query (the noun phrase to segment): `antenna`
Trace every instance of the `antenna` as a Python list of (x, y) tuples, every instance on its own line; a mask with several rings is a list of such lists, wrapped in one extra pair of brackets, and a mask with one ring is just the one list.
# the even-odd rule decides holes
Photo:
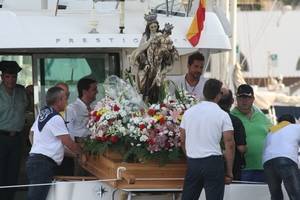
[(55, 10), (55, 16), (57, 16), (58, 7), (59, 3), (59, 0), (57, 0)]

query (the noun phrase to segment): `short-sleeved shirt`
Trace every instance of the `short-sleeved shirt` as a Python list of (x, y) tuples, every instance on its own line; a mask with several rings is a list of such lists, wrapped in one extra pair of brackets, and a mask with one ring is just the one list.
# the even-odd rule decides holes
[(60, 165), (63, 159), (64, 155), (64, 147), (61, 141), (57, 136), (65, 135), (69, 134), (67, 128), (63, 119), (61, 115), (55, 115), (48, 121), (41, 131), (39, 131), (38, 126), (38, 117), (36, 120), (33, 125), (31, 129), (32, 132), (33, 130), (33, 144), (30, 153), (42, 154), (48, 157), (53, 159), (58, 165)]
[[(185, 76), (187, 75), (182, 75), (184, 76), (173, 77), (169, 77), (169, 79), (173, 81), (177, 86), (179, 89), (180, 90), (184, 90), (191, 94), (195, 95), (197, 99), (202, 100), (204, 100), (203, 91), (204, 85), (207, 80), (208, 79), (201, 75), (199, 81), (196, 86), (190, 86), (188, 82), (186, 81)], [(170, 92), (173, 96), (175, 92), (175, 89), (173, 85), (171, 83), (170, 88)]]
[(66, 119), (68, 129), (72, 137), (85, 137), (91, 134), (91, 133), (87, 127), (87, 126), (89, 119), (89, 112), (86, 105), (81, 99), (77, 98), (76, 101), (68, 105), (66, 110), (65, 113), (65, 121)]
[(257, 108), (253, 106), (252, 111), (252, 116), (249, 118), (244, 114), (241, 112), (236, 108), (234, 108), (231, 112), (234, 116), (238, 117), (242, 122), (244, 126), (246, 132), (247, 150), (245, 154), (246, 165), (245, 169), (252, 170), (259, 170), (263, 169), (262, 164), (262, 156), (264, 143), (268, 130), (271, 126), (272, 124), (265, 114), (263, 113)]
[(233, 173), (235, 177), (239, 176), (240, 169), (245, 166), (245, 159), (243, 155), (241, 154), (237, 148), (237, 146), (242, 145), (246, 145), (246, 136), (245, 129), (240, 119), (233, 115), (229, 113), (233, 126), (234, 130), (234, 138), (236, 147), (235, 152), (235, 156), (233, 166)]
[(0, 85), (0, 130), (9, 131), (21, 131), (23, 128), (25, 121), (25, 113), (26, 107), (28, 103), (26, 93), (24, 87), (20, 85), (16, 85), (15, 89), (13, 90), (13, 94), (11, 95), (8, 94), (5, 89), (5, 87), (2, 82)]
[(269, 133), (266, 138), (263, 156), (263, 163), (274, 158), (280, 157), (284, 157), (288, 158), (292, 160), (296, 163), (298, 164), (298, 151), (300, 143), (300, 125), (298, 124), (290, 124), (286, 126), (273, 133)]
[(190, 158), (203, 158), (214, 155), (222, 155), (220, 144), (223, 132), (233, 130), (232, 123), (228, 114), (224, 111), (215, 103), (207, 101), (204, 101), (194, 106), (189, 109), (184, 113), (180, 127), (185, 130), (186, 140), (185, 144), (187, 156)]

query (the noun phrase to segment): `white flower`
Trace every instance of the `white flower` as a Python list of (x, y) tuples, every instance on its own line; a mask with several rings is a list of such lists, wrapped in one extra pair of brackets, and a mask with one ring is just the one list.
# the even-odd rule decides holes
[(121, 110), (120, 113), (121, 117), (125, 117), (127, 114), (125, 110)]
[(147, 141), (148, 140), (148, 136), (147, 136), (143, 134), (140, 138), (140, 141), (143, 142)]

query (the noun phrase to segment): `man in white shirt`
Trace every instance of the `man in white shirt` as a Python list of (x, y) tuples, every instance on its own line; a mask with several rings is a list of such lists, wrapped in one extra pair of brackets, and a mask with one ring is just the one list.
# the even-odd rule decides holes
[[(64, 156), (64, 145), (68, 147), (73, 152), (78, 155), (81, 151), (81, 147), (72, 141), (64, 121), (59, 112), (63, 111), (67, 102), (67, 98), (63, 89), (56, 87), (52, 87), (47, 91), (46, 98), (47, 107), (42, 108), (38, 116), (31, 129), (33, 132), (33, 144), (26, 165), (27, 172), (29, 183), (32, 184), (51, 183), (57, 166), (61, 164)], [(29, 187), (28, 194), (28, 200), (45, 200), (47, 196), (50, 186), (38, 186), (36, 187)]]
[(283, 194), (281, 188), (282, 181), (288, 194), (288, 195), (291, 200), (296, 200), (300, 199), (300, 173), (298, 167), (298, 152), (300, 141), (300, 125), (295, 123), (294, 117), (288, 114), (280, 116), (278, 120), (278, 124), (270, 128), (270, 131), (266, 137), (263, 155), (263, 164), (266, 181), (268, 184), (271, 195), (271, 200), (283, 200)]
[[(176, 85), (178, 90), (185, 90), (189, 93), (195, 95), (198, 99), (203, 100), (203, 89), (204, 85), (207, 80), (203, 75), (204, 65), (205, 64), (204, 57), (201, 53), (197, 52), (192, 54), (188, 57), (188, 70), (187, 74), (172, 79)], [(171, 84), (170, 88), (170, 92), (173, 96), (175, 92), (175, 87)]]
[(67, 123), (68, 130), (70, 131), (72, 137), (76, 139), (77, 138), (82, 138), (86, 137), (91, 134), (91, 133), (87, 127), (88, 119), (89, 121), (89, 116), (91, 109), (91, 104), (96, 98), (96, 94), (98, 93), (96, 80), (95, 80), (88, 78), (82, 78), (77, 82), (78, 97), (74, 102), (68, 105), (65, 114), (65, 119)]
[[(228, 114), (219, 107), (217, 103), (222, 98), (222, 91), (221, 93), (222, 83), (218, 80), (214, 79), (210, 79), (205, 82), (203, 93), (205, 100), (190, 108), (184, 113), (180, 127), (181, 127), (181, 143), (183, 150), (186, 154), (187, 158), (187, 170), (185, 178), (182, 196), (182, 200), (198, 199), (203, 188), (204, 188), (207, 200), (222, 200), (224, 193), (224, 183), (228, 184), (232, 181), (233, 175), (232, 171), (235, 145), (233, 134), (233, 128), (231, 120)], [(226, 174), (224, 167), (224, 161), (220, 145), (222, 137), (225, 146)]]

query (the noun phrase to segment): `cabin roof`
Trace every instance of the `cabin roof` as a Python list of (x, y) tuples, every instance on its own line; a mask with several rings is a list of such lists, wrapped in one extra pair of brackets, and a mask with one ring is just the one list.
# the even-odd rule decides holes
[[(117, 48), (134, 48), (138, 47), (142, 34), (145, 28), (144, 16), (144, 12), (137, 12), (128, 7), (125, 14), (125, 25), (124, 34), (119, 34), (119, 12), (98, 12), (94, 13), (89, 10), (83, 10), (74, 12), (66, 11), (59, 11), (56, 17), (53, 10), (43, 11), (17, 11), (0, 9), (0, 23), (5, 24), (5, 31), (0, 31), (0, 45), (2, 49), (31, 48), (100, 48), (104, 47)], [(221, 23), (215, 13), (210, 12), (206, 12), (206, 18), (204, 27), (200, 41), (196, 48), (207, 49), (218, 51), (228, 50), (231, 48), (229, 39), (225, 32)], [(158, 14), (158, 20), (162, 28), (166, 22), (175, 25), (171, 37), (173, 38), (174, 44), (177, 48), (188, 49), (193, 49), (185, 37), (187, 31), (193, 17), (169, 16)], [(97, 26), (98, 34), (89, 34), (92, 22), (98, 22)]]

